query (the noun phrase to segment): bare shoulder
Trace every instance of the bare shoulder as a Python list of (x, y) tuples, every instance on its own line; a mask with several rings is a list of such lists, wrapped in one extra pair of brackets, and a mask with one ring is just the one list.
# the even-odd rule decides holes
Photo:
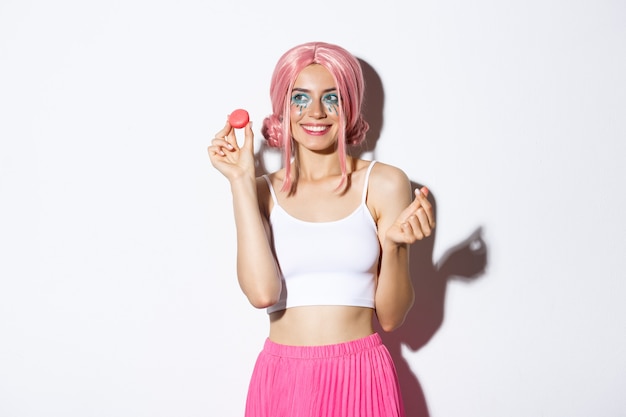
[(399, 168), (385, 163), (377, 162), (372, 169), (368, 191), (368, 204), (376, 219), (380, 220), (383, 218), (393, 218), (411, 202), (411, 184), (409, 179), (405, 172)]
[(410, 180), (404, 171), (397, 167), (387, 164), (381, 162), (377, 162), (372, 169), (370, 176), (370, 193), (381, 193), (388, 196), (393, 193), (394, 195), (397, 193), (407, 193), (410, 198)]

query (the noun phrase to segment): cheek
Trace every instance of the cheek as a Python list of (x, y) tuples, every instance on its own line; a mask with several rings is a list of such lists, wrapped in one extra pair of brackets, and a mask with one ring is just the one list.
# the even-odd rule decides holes
[(306, 107), (304, 106), (300, 106), (292, 104), (290, 110), (290, 116), (289, 114), (291, 124), (292, 126), (295, 124), (300, 122), (304, 117), (305, 111), (306, 111)]
[(293, 121), (294, 119), (295, 118), (300, 118), (307, 107), (307, 105), (303, 104), (296, 104), (292, 103), (290, 109), (291, 117)]
[(339, 114), (339, 107), (337, 103), (327, 103), (326, 106), (326, 110), (329, 115), (334, 116), (338, 116)]
[(293, 110), (290, 119), (290, 131), (292, 136), (294, 136), (294, 133), (297, 132), (298, 125), (301, 118), (298, 114), (299, 113), (294, 113)]

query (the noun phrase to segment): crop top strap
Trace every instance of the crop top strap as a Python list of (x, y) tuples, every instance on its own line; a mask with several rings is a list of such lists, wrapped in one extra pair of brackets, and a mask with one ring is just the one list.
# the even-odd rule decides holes
[(269, 178), (266, 174), (262, 175), (262, 176), (265, 180), (267, 184), (275, 206), (279, 206), (278, 202), (274, 189)]
[(376, 162), (377, 161), (373, 160), (368, 167), (367, 170), (364, 182), (362, 196), (362, 204), (365, 204), (367, 195), (369, 179), (371, 171)]

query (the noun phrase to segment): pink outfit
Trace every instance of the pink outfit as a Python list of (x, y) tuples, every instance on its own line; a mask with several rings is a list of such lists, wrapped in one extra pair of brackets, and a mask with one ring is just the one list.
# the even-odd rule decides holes
[(344, 343), (320, 346), (290, 346), (277, 344), (267, 339), (264, 348), (257, 359), (249, 389), (245, 417), (405, 417), (395, 368), (388, 351), (382, 343), (379, 335), (375, 333), (367, 337)]
[[(267, 340), (257, 360), (250, 383), (246, 406), (246, 417), (405, 417), (395, 368), (391, 356), (377, 333), (367, 337), (343, 343), (319, 346), (287, 346)], [(366, 204), (369, 176), (375, 163), (373, 160), (366, 171), (360, 205), (349, 215), (336, 221), (324, 222), (307, 222), (293, 217), (281, 207), (269, 179), (265, 177), (275, 203), (270, 216), (275, 253), (282, 273), (283, 287), (279, 302), (268, 309), (268, 313), (294, 307), (309, 305), (344, 305), (374, 308), (375, 285), (380, 249), (376, 225)]]

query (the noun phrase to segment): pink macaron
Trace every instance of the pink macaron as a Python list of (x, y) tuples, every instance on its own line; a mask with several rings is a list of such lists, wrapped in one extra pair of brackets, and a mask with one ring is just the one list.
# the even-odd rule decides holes
[(249, 120), (249, 115), (247, 111), (243, 109), (236, 109), (229, 115), (228, 120), (231, 126), (238, 129), (243, 128), (248, 124)]

